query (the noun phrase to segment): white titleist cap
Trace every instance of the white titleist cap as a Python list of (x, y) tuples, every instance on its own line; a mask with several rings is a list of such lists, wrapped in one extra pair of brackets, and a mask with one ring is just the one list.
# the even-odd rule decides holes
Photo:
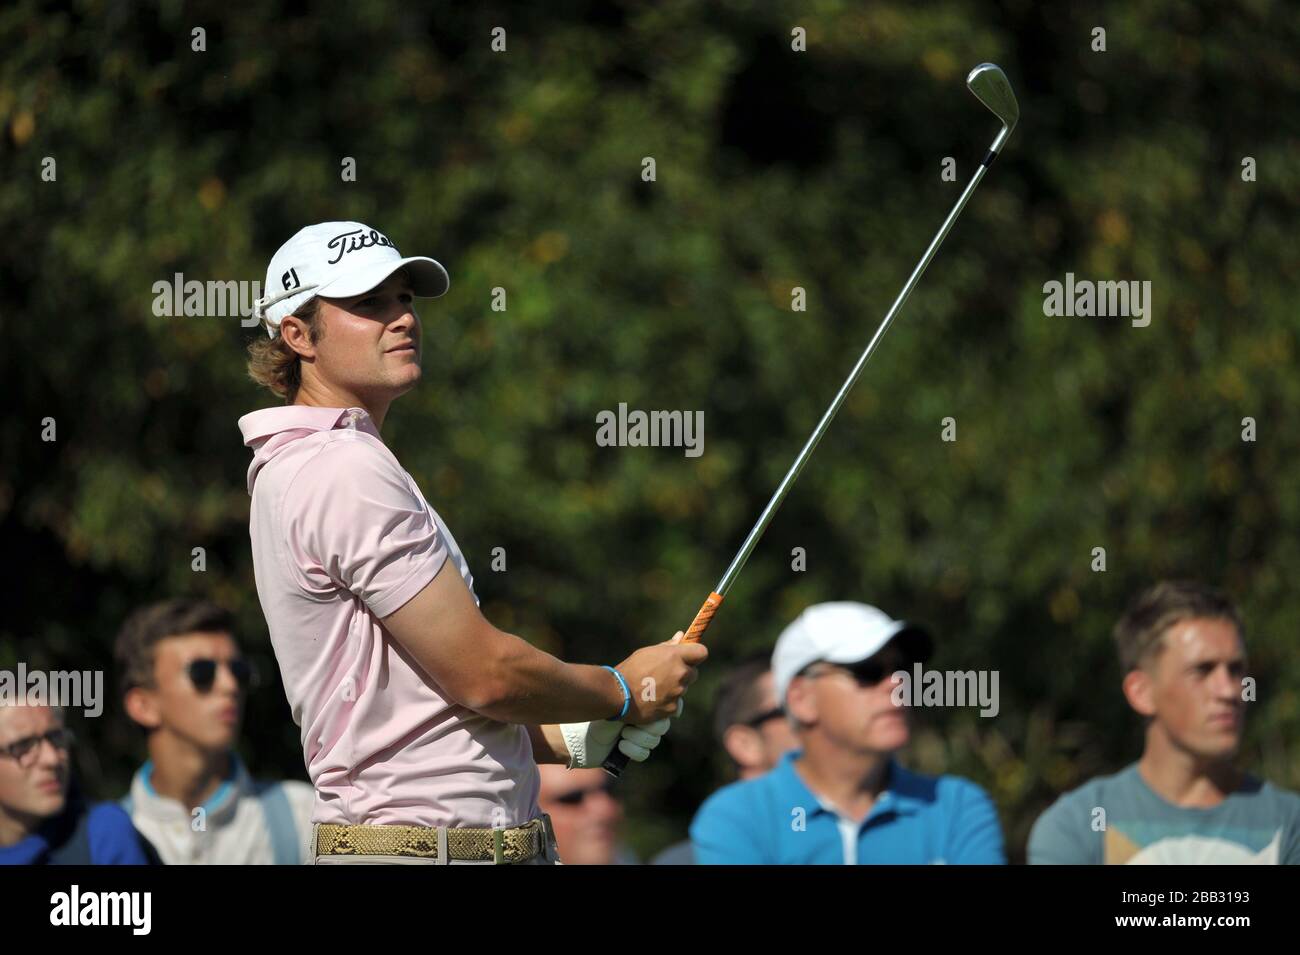
[(771, 665), (776, 696), (780, 705), (784, 705), (787, 691), (794, 677), (812, 663), (822, 661), (839, 664), (853, 664), (870, 658), (896, 637), (907, 642), (907, 651), (919, 661), (928, 658), (931, 648), (931, 639), (923, 629), (892, 618), (877, 608), (857, 602), (831, 602), (809, 606), (781, 633), (774, 648)]
[(269, 263), (263, 298), (254, 302), (254, 317), (266, 320), (270, 337), (277, 335), (281, 321), (315, 296), (344, 298), (361, 294), (383, 283), (394, 271), (406, 267), (415, 295), (422, 297), (439, 297), (447, 291), (449, 284), (447, 272), (439, 262), (427, 257), (402, 257), (392, 242), (381, 233), (361, 223), (346, 221), (320, 223), (303, 228), (279, 248)]

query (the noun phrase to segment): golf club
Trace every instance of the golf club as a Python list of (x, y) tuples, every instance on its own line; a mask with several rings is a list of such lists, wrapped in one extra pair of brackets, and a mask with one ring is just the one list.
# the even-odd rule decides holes
[[(993, 63), (982, 63), (967, 75), (967, 87), (1002, 122), (1002, 127), (964, 190), (934, 237), (843, 385), (782, 480), (716, 587), (699, 610), (684, 638), (688, 643), (699, 640), (788, 492), (859, 377), (864, 367), (934, 256), (975, 189), (1009, 137), (1019, 118), (1019, 107), (1010, 83), (1002, 69)], [(603, 767), (610, 775), (619, 776), (630, 760), (616, 747), (603, 763)]]

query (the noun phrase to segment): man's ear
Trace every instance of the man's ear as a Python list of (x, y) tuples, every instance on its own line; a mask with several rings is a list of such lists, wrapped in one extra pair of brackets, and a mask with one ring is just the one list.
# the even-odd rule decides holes
[(1150, 718), (1155, 716), (1156, 710), (1154, 695), (1154, 681), (1146, 669), (1140, 667), (1130, 671), (1123, 679), (1122, 688), (1129, 705), (1140, 715)]
[[(316, 345), (312, 342), (310, 332), (306, 324), (300, 319), (291, 315), (285, 317), (281, 322), (279, 332), (280, 336), (291, 350), (303, 358), (314, 358), (316, 354)], [(315, 322), (323, 322), (323, 315), (318, 312)]]
[(124, 696), (124, 707), (129, 717), (136, 723), (146, 729), (157, 729), (161, 724), (161, 714), (156, 697), (156, 693), (140, 687), (132, 687)]
[(747, 725), (736, 724), (727, 728), (723, 735), (722, 742), (724, 748), (734, 763), (742, 769), (749, 769), (759, 766), (763, 761), (764, 752), (762, 742), (757, 730)]

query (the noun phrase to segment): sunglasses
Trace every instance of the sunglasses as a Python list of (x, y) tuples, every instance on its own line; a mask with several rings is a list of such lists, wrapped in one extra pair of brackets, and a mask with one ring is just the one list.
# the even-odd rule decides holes
[(911, 663), (910, 659), (900, 654), (892, 653), (888, 655), (877, 655), (857, 663), (829, 665), (827, 669), (807, 675), (814, 677), (821, 676), (836, 672), (848, 672), (861, 687), (868, 688), (879, 685), (883, 680), (899, 670), (909, 670)]
[(249, 688), (253, 680), (253, 671), (249, 662), (241, 658), (228, 661), (218, 661), (213, 659), (201, 658), (190, 661), (185, 669), (188, 677), (198, 692), (205, 693), (210, 692), (215, 682), (218, 666), (224, 663), (241, 691)]
[(588, 796), (600, 792), (612, 797), (614, 789), (613, 781), (610, 780), (597, 787), (576, 790), (554, 797), (552, 801), (558, 804), (568, 806), (577, 806), (582, 804)]
[(785, 712), (783, 708), (778, 706), (758, 714), (744, 721), (743, 725), (756, 729), (768, 721), (779, 718), (784, 718)]
[(75, 739), (71, 730), (64, 728), (55, 728), (41, 735), (30, 736), (0, 747), (0, 752), (14, 759), (22, 768), (27, 768), (34, 764), (41, 742), (48, 741), (58, 750), (62, 752), (69, 750)]

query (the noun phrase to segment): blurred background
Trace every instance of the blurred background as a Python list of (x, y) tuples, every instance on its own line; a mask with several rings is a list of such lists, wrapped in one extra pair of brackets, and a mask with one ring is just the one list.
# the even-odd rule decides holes
[[(963, 87), (972, 65), (999, 62), (1019, 93), (1022, 121), (865, 373), (708, 633), (712, 656), (664, 750), (621, 782), (628, 845), (643, 858), (680, 837), (701, 799), (729, 777), (708, 718), (717, 676), (732, 660), (766, 647), (807, 603), (858, 599), (930, 625), (939, 637), (934, 667), (1000, 671), (1001, 711), (922, 710), (907, 764), (972, 777), (997, 800), (1012, 861), (1022, 860), (1029, 824), (1060, 791), (1137, 758), (1141, 726), (1123, 702), (1109, 631), (1132, 593), (1162, 576), (1193, 576), (1224, 587), (1241, 603), (1259, 696), (1248, 717), (1247, 764), (1280, 786), (1300, 788), (1300, 605), (1288, 583), (1300, 562), (1300, 377), (1296, 373), (1300, 214), (1300, 10), (1280, 2), (1131, 4), (712, 2), (413, 5), (370, 0), (316, 10), (304, 3), (18, 3), (0, 11), (0, 315), (6, 412), (0, 419), (0, 539), (14, 596), (0, 623), (0, 667), (107, 669), (114, 634), (131, 607), (170, 595), (211, 596), (239, 614), (241, 642), (266, 679), (250, 703), (241, 753), (256, 775), (306, 776), (253, 585), (240, 415), (277, 402), (246, 379), (240, 319), (154, 315), (154, 282), (263, 279), (270, 254), (305, 223), (356, 218), (449, 267), (451, 293), (420, 308), (426, 332), (423, 385), (394, 406), (384, 436), (462, 543), (490, 620), (576, 662), (611, 663), (688, 625), (984, 153), (998, 123)], [(704, 411), (704, 450), (597, 447), (596, 414), (628, 407)], [(1150, 281), (1153, 320), (1046, 317), (1043, 284), (1077, 279)], [(145, 752), (112, 699), (103, 719), (75, 720), (87, 789), (118, 796)], [(506, 572), (489, 569), (494, 547), (506, 548)], [(940, 440), (944, 417), (956, 419), (957, 441)], [(206, 572), (191, 570), (194, 547), (206, 549)]]

